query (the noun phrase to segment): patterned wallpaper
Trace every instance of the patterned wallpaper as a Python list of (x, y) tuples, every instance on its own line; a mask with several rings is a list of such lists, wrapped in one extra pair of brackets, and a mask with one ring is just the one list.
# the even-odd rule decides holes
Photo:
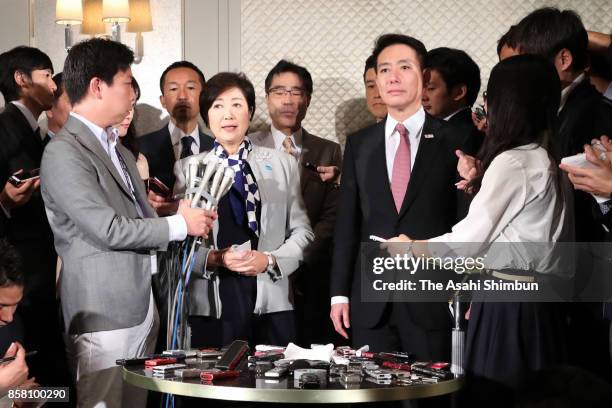
[(499, 37), (513, 24), (534, 9), (547, 5), (556, 5), (562, 8), (571, 8), (580, 13), (586, 28), (609, 33), (612, 28), (612, 3), (608, 0), (561, 0), (556, 2), (537, 0), (446, 0), (442, 1), (424, 0), (242, 0), (241, 19), (241, 53), (242, 69), (255, 84), (258, 106), (252, 127), (260, 127), (268, 121), (264, 96), (264, 80), (267, 73), (279, 59), (285, 58), (307, 67), (313, 76), (315, 92), (303, 127), (317, 135), (344, 143), (346, 135), (372, 122), (365, 105), (362, 77), (363, 65), (372, 48), (376, 37), (385, 32), (401, 32), (420, 38), (428, 49), (445, 46), (463, 49), (471, 55), (481, 68), (484, 89), (490, 70), (497, 61), (496, 44)]

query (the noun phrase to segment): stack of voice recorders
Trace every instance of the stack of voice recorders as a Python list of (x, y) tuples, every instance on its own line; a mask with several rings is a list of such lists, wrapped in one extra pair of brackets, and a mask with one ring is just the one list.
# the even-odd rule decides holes
[[(366, 346), (358, 350), (347, 347), (339, 347), (332, 353), (331, 361), (296, 359), (285, 359), (285, 348), (272, 346), (261, 346), (251, 355), (247, 341), (237, 340), (224, 350), (208, 349), (186, 351), (182, 350), (169, 350), (160, 355), (155, 355), (143, 358), (117, 360), (117, 364), (125, 366), (144, 366), (146, 374), (155, 378), (184, 380), (191, 379), (199, 380), (204, 384), (210, 384), (214, 381), (240, 377), (241, 373), (255, 376), (257, 386), (276, 388), (284, 383), (290, 388), (299, 389), (314, 389), (340, 386), (347, 389), (357, 389), (368, 383), (380, 386), (405, 386), (434, 383), (449, 380), (455, 377), (450, 370), (450, 364), (446, 362), (418, 362), (414, 354), (403, 352), (370, 352)], [(285, 378), (293, 376), (293, 380), (285, 381)]]

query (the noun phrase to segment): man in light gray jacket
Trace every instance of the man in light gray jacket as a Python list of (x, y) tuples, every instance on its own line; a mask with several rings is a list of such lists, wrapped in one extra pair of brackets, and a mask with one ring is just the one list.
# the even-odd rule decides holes
[(151, 291), (151, 276), (157, 270), (156, 251), (165, 249), (170, 241), (181, 241), (188, 236), (207, 236), (216, 214), (190, 208), (186, 202), (180, 205), (176, 216), (159, 219), (148, 203), (144, 184), (140, 178), (132, 155), (117, 141), (117, 134), (112, 125), (121, 122), (133, 105), (135, 96), (131, 85), (132, 77), (130, 66), (133, 61), (133, 52), (120, 43), (99, 39), (91, 39), (72, 47), (65, 62), (64, 81), (73, 109), (64, 127), (46, 147), (42, 162), (42, 192), (49, 221), (54, 233), (56, 249), (63, 262), (60, 281), (62, 312), (67, 332), (66, 341), (69, 361), (76, 376), (78, 406), (133, 407), (145, 406), (147, 393), (124, 387), (119, 368), (115, 366), (115, 359), (139, 357), (152, 352), (157, 333), (158, 319)]

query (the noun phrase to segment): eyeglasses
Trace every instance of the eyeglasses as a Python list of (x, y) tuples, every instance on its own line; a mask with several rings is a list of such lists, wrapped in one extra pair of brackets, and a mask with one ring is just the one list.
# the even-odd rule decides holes
[(301, 88), (290, 88), (278, 87), (274, 87), (269, 90), (269, 94), (270, 94), (276, 97), (282, 97), (288, 95), (296, 97), (303, 97), (305, 94), (305, 90)]

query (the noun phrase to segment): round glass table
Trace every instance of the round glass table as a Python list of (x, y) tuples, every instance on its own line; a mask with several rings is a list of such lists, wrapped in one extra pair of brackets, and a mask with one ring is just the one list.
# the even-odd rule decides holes
[(281, 379), (273, 379), (256, 376), (253, 370), (245, 370), (238, 378), (217, 380), (212, 384), (203, 384), (199, 378), (185, 379), (170, 378), (166, 379), (153, 377), (151, 370), (146, 370), (141, 366), (123, 368), (123, 379), (132, 385), (149, 390), (170, 394), (202, 398), (235, 401), (264, 402), (279, 403), (311, 403), (315, 404), (348, 403), (359, 403), (415, 399), (445, 395), (458, 391), (463, 386), (463, 379), (458, 378), (431, 383), (404, 385), (380, 385), (364, 380), (360, 383), (345, 386), (338, 382), (327, 382), (317, 389), (301, 389), (295, 386), (293, 376), (285, 377)]

